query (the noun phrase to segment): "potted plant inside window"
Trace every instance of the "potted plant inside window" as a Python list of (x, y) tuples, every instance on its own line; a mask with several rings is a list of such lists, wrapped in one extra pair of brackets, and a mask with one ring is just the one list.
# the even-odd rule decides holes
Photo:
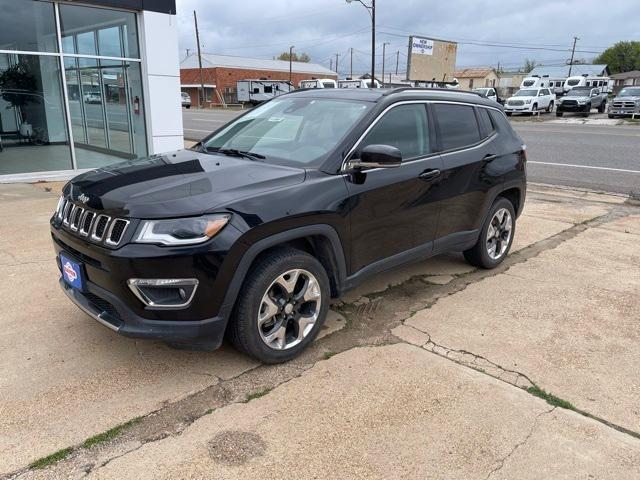
[(28, 64), (22, 63), (10, 67), (0, 73), (0, 94), (5, 101), (18, 111), (21, 123), (19, 129), (20, 136), (31, 139), (33, 135), (33, 126), (28, 122), (27, 113), (24, 107), (28, 104), (36, 102), (37, 97), (33, 93), (37, 91), (37, 82), (35, 77), (31, 72)]

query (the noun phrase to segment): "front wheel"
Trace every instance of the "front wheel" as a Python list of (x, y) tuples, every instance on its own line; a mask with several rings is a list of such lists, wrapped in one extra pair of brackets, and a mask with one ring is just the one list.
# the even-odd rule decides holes
[(561, 117), (563, 116), (563, 112), (561, 111), (556, 110), (556, 115), (557, 117)]
[(464, 251), (464, 257), (470, 264), (480, 268), (489, 269), (497, 267), (506, 257), (511, 247), (514, 237), (516, 224), (515, 211), (512, 203), (507, 199), (499, 196), (490, 209), (486, 219), (481, 230), (480, 235), (475, 245), (471, 249)]
[(329, 280), (325, 270), (318, 260), (304, 252), (290, 248), (281, 248), (269, 252), (262, 256), (250, 270), (242, 287), (230, 326), (230, 337), (236, 348), (264, 363), (274, 364), (284, 362), (292, 359), (302, 352), (317, 335), (325, 320), (329, 308), (330, 292)]
[(548, 113), (552, 112), (554, 107), (554, 103), (552, 100), (546, 110), (547, 114)]
[(505, 112), (506, 114), (506, 116), (510, 117), (512, 114), (512, 112)]

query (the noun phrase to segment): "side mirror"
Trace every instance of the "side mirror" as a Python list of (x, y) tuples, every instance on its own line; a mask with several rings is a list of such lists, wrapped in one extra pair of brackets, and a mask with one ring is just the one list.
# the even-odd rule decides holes
[(359, 159), (350, 160), (347, 165), (347, 169), (389, 168), (399, 167), (402, 162), (402, 154), (398, 148), (388, 145), (373, 144), (365, 147), (361, 152)]

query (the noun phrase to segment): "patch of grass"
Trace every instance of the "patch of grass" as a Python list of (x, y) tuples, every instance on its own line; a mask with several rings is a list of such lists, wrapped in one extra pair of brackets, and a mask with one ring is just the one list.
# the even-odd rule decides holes
[(56, 463), (62, 460), (68, 456), (73, 450), (73, 448), (69, 447), (68, 448), (62, 449), (52, 454), (45, 457), (39, 459), (33, 462), (29, 466), (29, 468), (34, 469), (42, 469), (48, 466)]
[(571, 403), (545, 391), (545, 390), (539, 387), (534, 385), (534, 386), (527, 388), (527, 392), (537, 397), (544, 399), (550, 405), (562, 408), (571, 410), (575, 410), (575, 407)]
[(265, 389), (248, 394), (247, 394), (245, 402), (246, 403), (250, 402), (250, 401), (261, 397), (269, 393), (272, 389), (270, 388), (265, 388)]
[(337, 354), (337, 352), (331, 351), (327, 351), (325, 352), (324, 353), (324, 359), (327, 360), (331, 358), (332, 357)]
[(204, 413), (204, 415), (208, 415), (212, 413), (214, 413), (212, 412), (216, 409), (210, 408)]
[(104, 443), (109, 441), (119, 436), (126, 430), (130, 428), (134, 425), (139, 422), (140, 418), (136, 418), (131, 420), (85, 440), (82, 445), (82, 448), (88, 449), (98, 444)]

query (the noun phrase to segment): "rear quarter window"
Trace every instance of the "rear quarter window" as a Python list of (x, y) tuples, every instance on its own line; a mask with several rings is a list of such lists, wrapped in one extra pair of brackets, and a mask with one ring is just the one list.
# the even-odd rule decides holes
[(465, 105), (445, 104), (434, 104), (433, 109), (436, 119), (440, 136), (441, 150), (446, 151), (461, 148), (472, 145), (479, 142), (481, 138), (478, 122), (477, 122), (473, 107)]

